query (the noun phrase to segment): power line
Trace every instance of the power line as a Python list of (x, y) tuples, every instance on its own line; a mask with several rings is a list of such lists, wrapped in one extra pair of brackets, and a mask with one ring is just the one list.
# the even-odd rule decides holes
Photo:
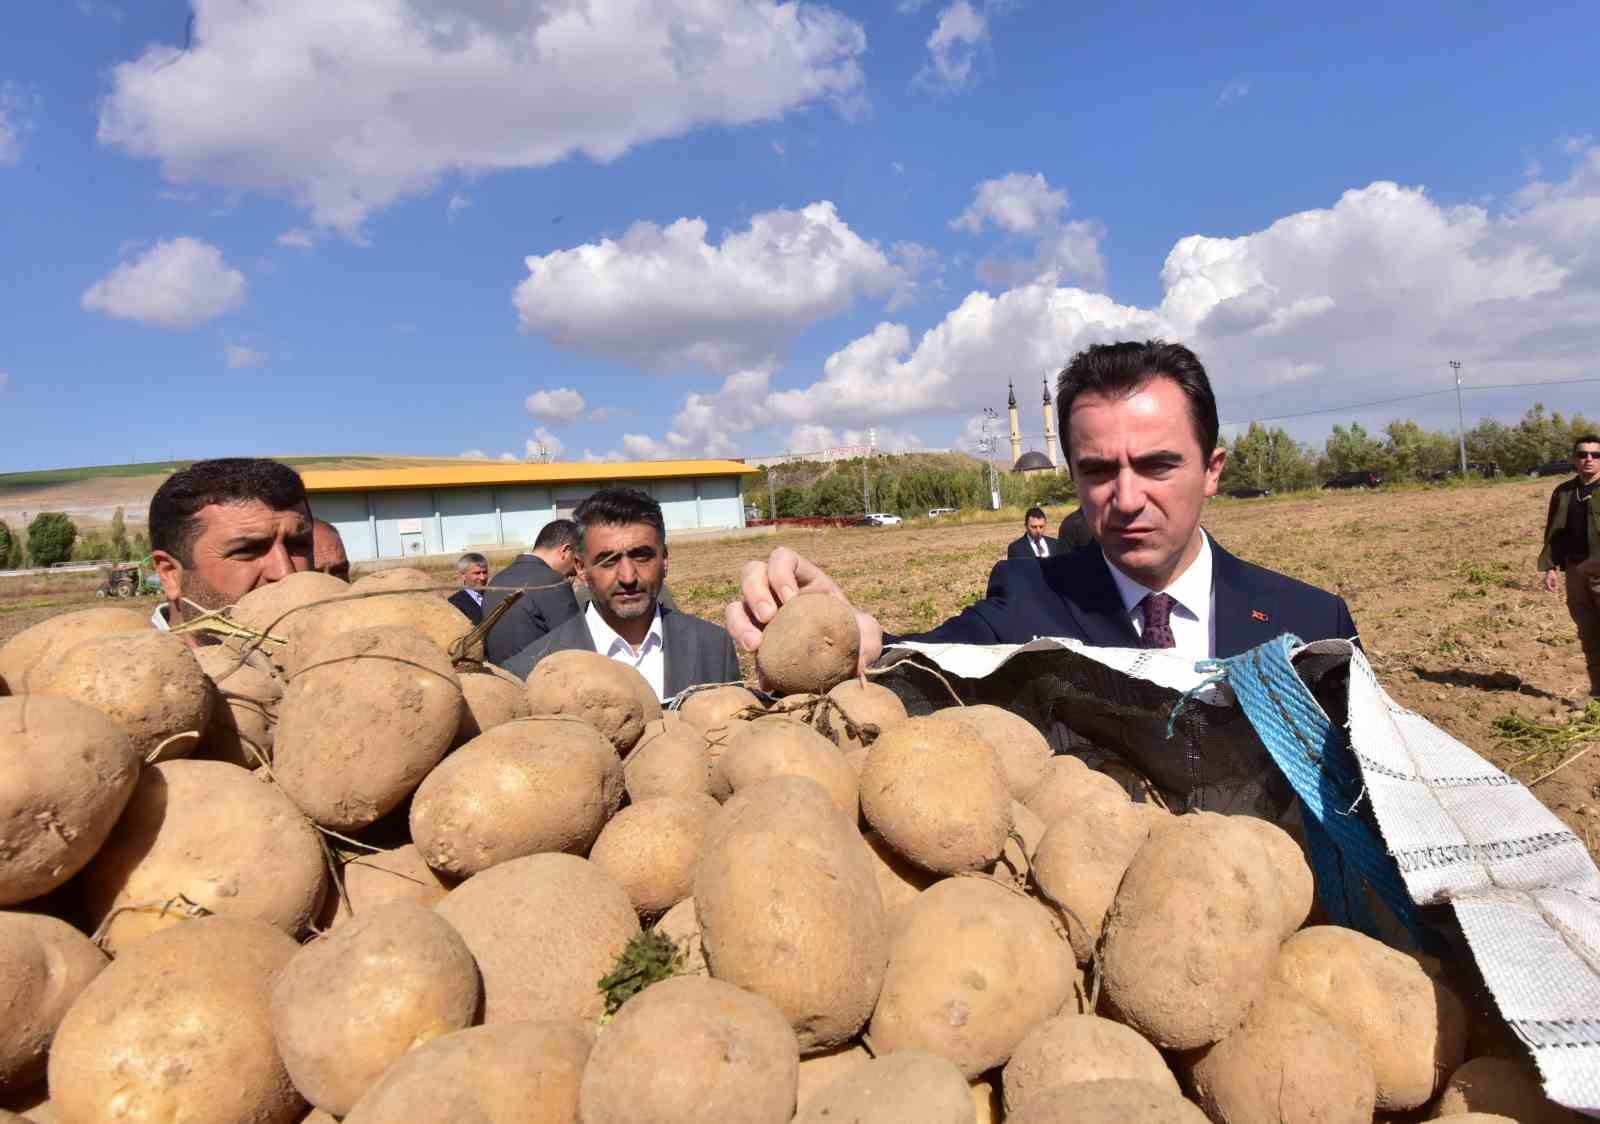
[[(1356, 411), (1373, 407), (1423, 399), (1453, 393), (1454, 387), (1394, 397), (1284, 414), (1263, 416), (1240, 421), (1224, 420), (1221, 425), (1240, 426), (1260, 422), (1290, 420), (1297, 418)], [(1482, 391), (1516, 389), (1530, 389), (1548, 386), (1562, 386), (1600, 383), (1600, 377), (1581, 378), (1521, 383), (1486, 384), (1460, 387), (1463, 393)]]

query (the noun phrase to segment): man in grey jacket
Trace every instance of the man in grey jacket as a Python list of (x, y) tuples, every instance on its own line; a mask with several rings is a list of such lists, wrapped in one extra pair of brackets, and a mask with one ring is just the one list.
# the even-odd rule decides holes
[(662, 606), (659, 598), (668, 573), (664, 522), (659, 504), (639, 489), (610, 486), (591, 495), (573, 512), (578, 525), (578, 570), (593, 595), (588, 608), (500, 665), (524, 679), (544, 656), (563, 650), (592, 650), (636, 669), (661, 699), (666, 700), (694, 685), (739, 681), (742, 675), (729, 633), (718, 625)]
[(577, 526), (571, 519), (557, 519), (545, 524), (536, 537), (531, 553), (519, 554), (512, 564), (492, 577), (483, 592), (482, 613), (485, 620), (514, 587), (526, 592), (492, 628), (485, 640), (487, 661), (504, 667), (505, 662), (567, 621), (578, 617), (580, 609), (569, 580), (576, 568)]

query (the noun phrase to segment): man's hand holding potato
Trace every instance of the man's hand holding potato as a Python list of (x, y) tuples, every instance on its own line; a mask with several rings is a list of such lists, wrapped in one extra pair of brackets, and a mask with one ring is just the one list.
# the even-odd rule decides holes
[[(754, 652), (759, 648), (764, 630), (782, 605), (802, 593), (826, 593), (849, 605), (849, 601), (835, 581), (814, 564), (787, 547), (777, 547), (765, 561), (751, 561), (745, 565), (741, 579), (741, 600), (731, 602), (726, 608), (726, 627), (732, 638), (747, 651)], [(883, 648), (883, 630), (875, 618), (851, 606), (860, 631), (860, 653), (859, 670), (863, 670), (877, 660)]]

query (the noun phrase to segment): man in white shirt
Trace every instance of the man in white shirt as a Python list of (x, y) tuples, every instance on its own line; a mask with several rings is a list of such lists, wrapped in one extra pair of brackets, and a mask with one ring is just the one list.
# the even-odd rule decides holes
[(1047, 518), (1045, 511), (1037, 506), (1032, 506), (1025, 514), (1025, 534), (1008, 545), (1007, 558), (1035, 557), (1041, 559), (1054, 556), (1062, 552), (1061, 543), (1045, 534)]

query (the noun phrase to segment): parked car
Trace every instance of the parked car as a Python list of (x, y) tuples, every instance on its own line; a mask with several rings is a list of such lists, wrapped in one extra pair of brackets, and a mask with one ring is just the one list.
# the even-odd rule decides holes
[(1534, 477), (1544, 477), (1562, 475), (1575, 475), (1572, 459), (1561, 459), (1540, 464), (1530, 471), (1529, 476)]
[[(1467, 473), (1487, 479), (1500, 475), (1500, 469), (1497, 463), (1491, 462), (1467, 462)], [(1429, 481), (1439, 482), (1462, 474), (1458, 467), (1453, 466), (1429, 474)]]
[(901, 517), (892, 514), (882, 513), (868, 513), (865, 517), (868, 524), (872, 526), (889, 526), (901, 524)]
[(927, 518), (937, 518), (944, 515), (955, 513), (957, 509), (949, 507), (940, 507), (927, 510)]
[(1321, 486), (1325, 489), (1378, 488), (1382, 483), (1382, 477), (1377, 473), (1370, 470), (1357, 470), (1338, 474), (1327, 481)]
[(1264, 497), (1272, 494), (1270, 490), (1251, 486), (1242, 486), (1226, 490), (1225, 495), (1229, 497), (1243, 499)]

